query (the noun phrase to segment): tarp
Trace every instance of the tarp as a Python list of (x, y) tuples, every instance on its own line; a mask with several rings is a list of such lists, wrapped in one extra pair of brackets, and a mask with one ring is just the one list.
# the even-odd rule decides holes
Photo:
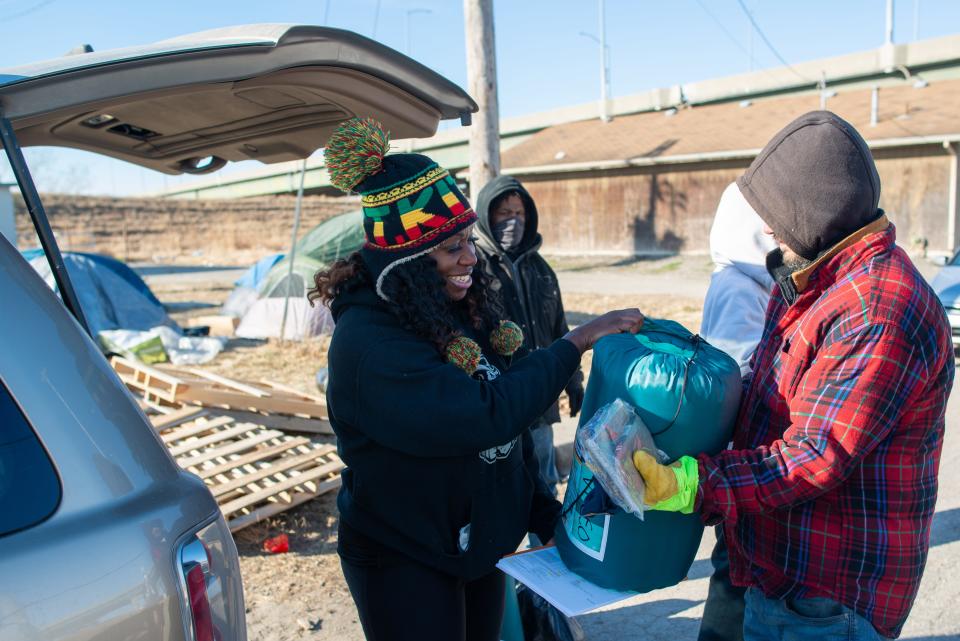
[(251, 266), (240, 278), (235, 281), (236, 287), (244, 287), (250, 289), (257, 289), (263, 279), (274, 265), (284, 257), (284, 253), (277, 253), (263, 257)]
[[(66, 252), (63, 257), (66, 268), (91, 331), (95, 336), (102, 331), (121, 329), (146, 331), (158, 326), (167, 326), (179, 332), (179, 328), (140, 277), (122, 262), (100, 255)], [(52, 271), (44, 254), (40, 250), (29, 262), (52, 289), (57, 290)]]
[[(124, 262), (105, 255), (81, 252), (65, 252), (69, 255), (82, 257), (109, 269), (124, 280), (156, 305), (162, 305), (149, 287), (137, 273)], [(25, 259), (32, 264), (33, 260), (39, 257), (46, 257), (42, 248), (21, 251)]]

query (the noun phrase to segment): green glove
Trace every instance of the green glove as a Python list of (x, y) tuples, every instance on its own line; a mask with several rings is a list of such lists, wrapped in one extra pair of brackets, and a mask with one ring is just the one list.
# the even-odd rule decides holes
[(680, 512), (687, 515), (693, 512), (699, 480), (698, 464), (696, 459), (688, 456), (683, 456), (669, 466), (659, 464), (653, 456), (641, 449), (633, 453), (633, 461), (645, 484), (645, 501), (653, 510)]

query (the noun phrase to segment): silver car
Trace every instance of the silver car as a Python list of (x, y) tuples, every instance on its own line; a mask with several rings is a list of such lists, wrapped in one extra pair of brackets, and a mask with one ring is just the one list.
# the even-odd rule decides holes
[(306, 157), (321, 146), (338, 122), (355, 115), (378, 117), (396, 138), (432, 136), (441, 118), (468, 120), (477, 105), (458, 87), (412, 60), (361, 36), (334, 29), (285, 25), (256, 25), (206, 32), (131, 49), (77, 55), (0, 71), (0, 136), (36, 229), (57, 280), (59, 300), (9, 242), (0, 236), (0, 628), (0, 641), (89, 639), (242, 640), (246, 638), (243, 593), (236, 548), (215, 501), (200, 479), (180, 469), (93, 342), (20, 148), (27, 145), (65, 146), (95, 151), (171, 174), (212, 172), (230, 161), (253, 159), (271, 163)]
[(952, 332), (952, 340), (955, 351), (960, 350), (960, 251), (949, 257), (937, 257), (933, 262), (943, 266), (931, 282), (931, 286), (937, 294), (947, 313)]

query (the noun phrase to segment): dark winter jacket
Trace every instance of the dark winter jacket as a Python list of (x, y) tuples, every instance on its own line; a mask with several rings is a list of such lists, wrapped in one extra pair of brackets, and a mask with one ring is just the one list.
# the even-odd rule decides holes
[[(509, 318), (521, 325), (525, 339), (523, 351), (518, 356), (530, 351), (546, 347), (569, 331), (556, 274), (538, 252), (542, 244), (542, 238), (538, 231), (538, 214), (535, 203), (521, 183), (510, 176), (500, 176), (485, 185), (476, 200), (478, 247), (485, 259), (487, 273), (493, 280), (492, 287), (499, 291)], [(517, 249), (507, 252), (493, 236), (491, 221), (491, 205), (498, 196), (510, 192), (518, 192), (524, 204), (525, 214), (524, 235)], [(553, 403), (542, 419), (551, 424), (560, 420), (557, 404)], [(579, 368), (565, 387), (583, 389), (583, 376)]]
[[(385, 546), (452, 575), (473, 579), (491, 571), (500, 557), (514, 551), (529, 530), (545, 540), (551, 537), (560, 507), (539, 478), (528, 427), (552, 403), (579, 364), (579, 352), (570, 341), (561, 340), (516, 362), (512, 367), (468, 326), (461, 329), (480, 344), (485, 357), (475, 379), (443, 359), (432, 344), (404, 328), (368, 285), (339, 295), (332, 306), (336, 327), (329, 353), (330, 383), (326, 392), (330, 421), (337, 436), (340, 455), (346, 464), (337, 503), (342, 520), (364, 535)], [(469, 537), (462, 536), (469, 523)]]

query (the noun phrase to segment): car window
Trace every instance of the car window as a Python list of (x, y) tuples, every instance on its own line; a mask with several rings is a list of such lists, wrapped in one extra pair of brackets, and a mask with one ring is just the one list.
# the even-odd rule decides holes
[(60, 501), (61, 491), (59, 479), (50, 460), (32, 428), (4, 384), (0, 380), (0, 536), (25, 529), (42, 521), (53, 513)]
[(960, 266), (960, 252), (956, 252), (952, 257), (947, 264), (947, 265), (952, 266)]

